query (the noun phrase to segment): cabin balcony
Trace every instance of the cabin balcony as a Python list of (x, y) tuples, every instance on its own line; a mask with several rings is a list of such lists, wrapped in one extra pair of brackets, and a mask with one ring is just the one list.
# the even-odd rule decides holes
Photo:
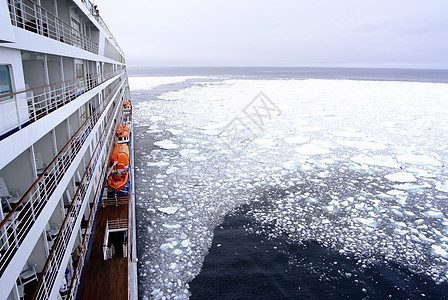
[(124, 70), (117, 70), (106, 73), (94, 75), (89, 75), (82, 77), (53, 84), (41, 86), (10, 94), (0, 96), (0, 103), (3, 98), (16, 102), (13, 108), (0, 112), (0, 141), (5, 138), (46, 116), (69, 103), (81, 95), (93, 89), (99, 85), (116, 76), (124, 73)]
[[(92, 198), (90, 180), (97, 182), (100, 181), (97, 168), (107, 159), (108, 152), (99, 150), (106, 149), (110, 143), (110, 139), (114, 137), (115, 121), (120, 116), (121, 104), (123, 96), (123, 82), (118, 82), (114, 89), (106, 99), (104, 104), (99, 106), (91, 116), (72, 137), (67, 144), (49, 164), (38, 178), (19, 200), (12, 206), (12, 210), (4, 217), (0, 224), (1, 244), (0, 270), (2, 275), (9, 270), (12, 261), (22, 261), (24, 257), (18, 257), (17, 253), (26, 252), (23, 247), (34, 243), (29, 240), (35, 238), (29, 235), (39, 223), (47, 223), (48, 210), (52, 211), (66, 192), (70, 197), (65, 219), (75, 216), (80, 214), (79, 205), (85, 205), (84, 197)], [(60, 230), (59, 235), (69, 226), (74, 226), (73, 222), (64, 221)], [(73, 182), (71, 191), (77, 191), (71, 194), (69, 189), (65, 188), (68, 182)], [(65, 251), (66, 247), (58, 248), (57, 240), (53, 245), (53, 249), (60, 249)], [(98, 146), (94, 149), (90, 148), (91, 143)], [(79, 172), (84, 175), (80, 177)], [(97, 133), (92, 135), (92, 131)]]
[[(91, 23), (86, 23), (83, 27), (79, 19), (81, 17), (70, 10), (72, 9), (68, 6), (59, 6), (55, 5), (50, 7), (50, 5), (46, 8), (31, 0), (24, 0), (14, 1), (10, 0), (8, 3), (10, 16), (12, 25), (61, 42), (73, 46), (80, 48), (98, 55), (98, 42), (99, 36), (98, 29)], [(96, 37), (96, 41), (87, 35), (82, 31), (89, 32), (92, 37)], [(65, 16), (65, 20), (57, 16)]]

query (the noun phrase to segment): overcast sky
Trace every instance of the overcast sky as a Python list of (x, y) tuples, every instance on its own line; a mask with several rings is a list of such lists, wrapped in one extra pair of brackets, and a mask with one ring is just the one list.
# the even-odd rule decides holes
[(448, 0), (221, 0), (95, 0), (101, 15), (126, 54), (127, 64), (132, 67), (161, 66), (336, 66), (359, 67), (448, 68)]

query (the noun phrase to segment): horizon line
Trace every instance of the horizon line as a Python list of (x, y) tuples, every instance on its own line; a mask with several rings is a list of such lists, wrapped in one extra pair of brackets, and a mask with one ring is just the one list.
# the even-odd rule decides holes
[(212, 66), (208, 65), (200, 66), (186, 66), (182, 65), (178, 66), (134, 66), (130, 65), (126, 68), (141, 69), (146, 69), (150, 68), (155, 69), (161, 69), (196, 68), (229, 68), (227, 69), (234, 68), (301, 68), (324, 69), (372, 69), (395, 70), (429, 70), (448, 71), (448, 67), (435, 68), (433, 67), (384, 67), (360, 66), (354, 67), (356, 66), (261, 66), (263, 65), (257, 66), (246, 66), (242, 65), (230, 66), (224, 66), (220, 65)]

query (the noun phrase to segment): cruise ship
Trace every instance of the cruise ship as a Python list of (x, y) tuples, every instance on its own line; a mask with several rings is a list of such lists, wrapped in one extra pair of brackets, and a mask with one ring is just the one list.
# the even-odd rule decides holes
[(0, 196), (1, 200), (0, 249), (0, 299), (137, 299), (137, 256), (135, 242), (135, 202), (133, 178), (133, 157), (132, 108), (124, 54), (100, 15), (96, 6), (88, 0), (0, 0)]

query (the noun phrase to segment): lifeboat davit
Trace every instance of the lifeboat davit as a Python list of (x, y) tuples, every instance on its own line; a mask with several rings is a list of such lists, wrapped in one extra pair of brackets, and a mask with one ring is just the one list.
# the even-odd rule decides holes
[(124, 166), (128, 166), (129, 164), (129, 148), (127, 144), (120, 144), (114, 143), (114, 145), (110, 156), (109, 163), (109, 167), (111, 167), (115, 164), (123, 164)]
[(127, 124), (119, 124), (117, 127), (116, 136), (119, 144), (120, 143), (128, 143), (129, 141), (129, 128)]
[(131, 102), (129, 101), (124, 101), (123, 103), (124, 113), (130, 113), (131, 111)]
[(128, 180), (129, 174), (127, 170), (125, 165), (119, 163), (119, 164), (114, 165), (112, 171), (109, 175), (108, 181), (108, 185), (117, 192), (119, 192), (126, 184)]

